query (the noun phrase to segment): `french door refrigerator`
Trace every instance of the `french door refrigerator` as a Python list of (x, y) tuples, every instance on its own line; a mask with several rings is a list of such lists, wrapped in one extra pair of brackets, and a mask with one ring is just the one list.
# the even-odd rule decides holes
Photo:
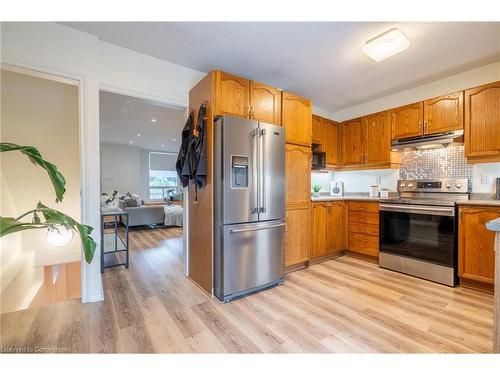
[(226, 116), (216, 118), (214, 129), (214, 238), (214, 293), (220, 300), (227, 302), (237, 297), (261, 290), (282, 283), (284, 276), (285, 210), (285, 128), (262, 122)]

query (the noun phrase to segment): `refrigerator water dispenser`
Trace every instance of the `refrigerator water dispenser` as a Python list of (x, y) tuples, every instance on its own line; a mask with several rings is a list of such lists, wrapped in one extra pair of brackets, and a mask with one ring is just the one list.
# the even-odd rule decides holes
[(248, 170), (249, 158), (245, 156), (234, 156), (233, 154), (232, 159), (231, 166), (232, 180), (231, 178), (232, 184), (231, 188), (248, 188)]

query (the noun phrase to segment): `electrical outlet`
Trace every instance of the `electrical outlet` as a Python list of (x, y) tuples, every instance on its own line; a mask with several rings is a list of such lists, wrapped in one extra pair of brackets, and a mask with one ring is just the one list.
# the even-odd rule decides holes
[(490, 177), (490, 175), (486, 174), (482, 174), (481, 177), (481, 183), (484, 184), (489, 184), (491, 180)]

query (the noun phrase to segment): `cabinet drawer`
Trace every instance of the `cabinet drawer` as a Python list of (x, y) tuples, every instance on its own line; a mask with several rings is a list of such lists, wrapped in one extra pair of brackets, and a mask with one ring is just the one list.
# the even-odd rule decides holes
[(374, 236), (360, 234), (354, 233), (349, 233), (348, 240), (348, 244), (349, 250), (355, 252), (373, 256), (378, 256), (379, 244), (379, 238)]
[(349, 221), (348, 228), (349, 233), (353, 233), (364, 234), (378, 237), (379, 235), (379, 227), (378, 223), (376, 224), (372, 224), (353, 222)]
[(379, 211), (379, 206), (378, 202), (361, 202), (349, 201), (348, 203), (349, 211), (376, 213), (380, 212)]
[(349, 223), (371, 224), (375, 224), (378, 225), (379, 221), (379, 214), (377, 213), (371, 213), (353, 212), (349, 211), (348, 215), (348, 219)]

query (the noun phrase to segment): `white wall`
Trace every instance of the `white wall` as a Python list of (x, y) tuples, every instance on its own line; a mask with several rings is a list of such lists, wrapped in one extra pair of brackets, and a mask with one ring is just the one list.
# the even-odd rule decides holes
[(134, 192), (140, 194), (141, 190), (140, 181), (141, 183), (141, 149), (137, 147), (117, 144), (101, 143), (101, 192), (111, 192), (115, 190), (122, 192)]
[(353, 171), (322, 173), (313, 172), (311, 178), (311, 185), (318, 184), (322, 187), (319, 193), (328, 193), (329, 191), (330, 181), (342, 181), (344, 184), (344, 189), (345, 193), (368, 193), (371, 185), (379, 184), (380, 188), (385, 188), (391, 191), (396, 191), (397, 181), (399, 178), (399, 170), (375, 170)]
[[(2, 63), (7, 63), (48, 73), (52, 73), (81, 80), (80, 102), (81, 118), (81, 147), (84, 151), (82, 162), (82, 199), (84, 203), (82, 210), (82, 222), (94, 227), (93, 237), (98, 243), (100, 239), (99, 197), (100, 193), (99, 174), (94, 172), (99, 170), (99, 89), (102, 88), (135, 96), (147, 98), (184, 106), (188, 106), (188, 94), (190, 89), (203, 77), (204, 73), (164, 61), (100, 41), (96, 37), (56, 23), (33, 22), (23, 23), (1, 23), (1, 55)], [(87, 302), (103, 299), (99, 257), (95, 257), (92, 265), (88, 266), (83, 263), (82, 274), (82, 301)]]

